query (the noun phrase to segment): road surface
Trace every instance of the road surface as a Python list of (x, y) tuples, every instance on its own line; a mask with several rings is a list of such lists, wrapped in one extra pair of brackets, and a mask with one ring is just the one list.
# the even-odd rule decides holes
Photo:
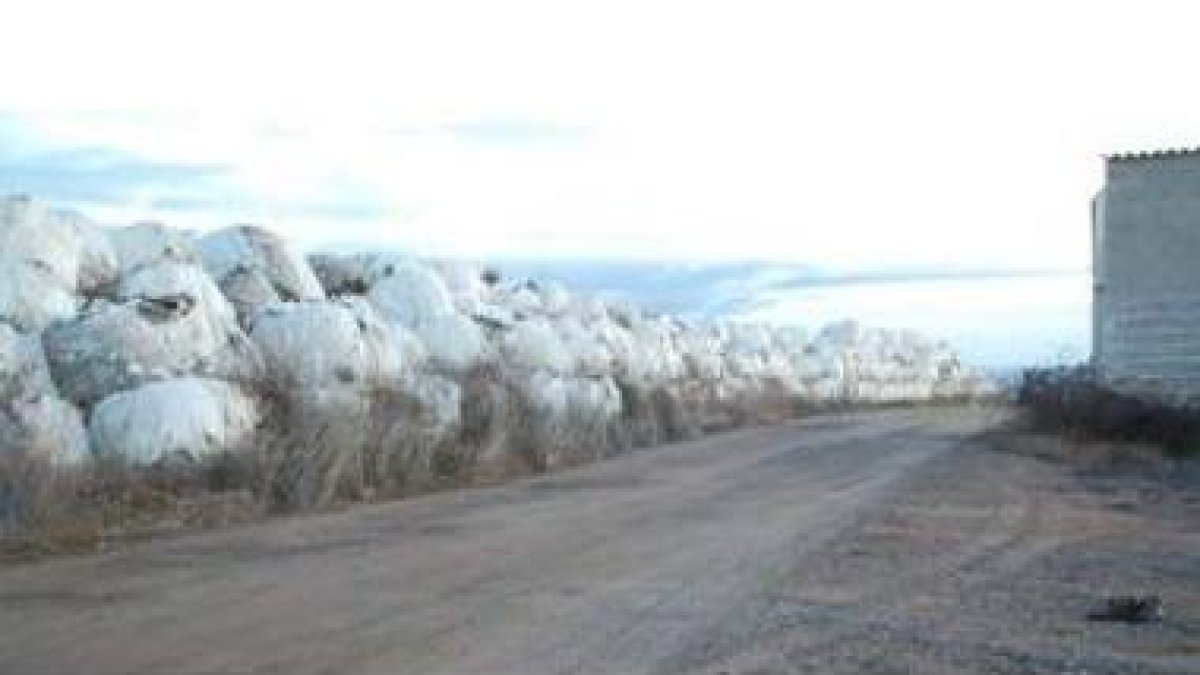
[[(135, 545), (121, 552), (0, 568), (0, 673), (474, 673), (1075, 672), (1200, 672), (1200, 515), (1195, 492), (1162, 490), (1158, 500), (1145, 497), (1153, 482), (1109, 489), (1069, 467), (1020, 453), (1000, 451), (981, 434), (996, 422), (996, 410), (961, 408), (828, 415), (647, 450), (582, 468), (487, 489), (454, 492)], [(1160, 592), (1168, 605), (1168, 621), (1142, 627), (1084, 621), (1089, 605), (1107, 592)]]

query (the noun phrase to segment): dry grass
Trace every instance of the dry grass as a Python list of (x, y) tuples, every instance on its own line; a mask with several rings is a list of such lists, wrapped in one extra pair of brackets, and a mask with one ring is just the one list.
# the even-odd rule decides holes
[(1155, 446), (1173, 457), (1200, 456), (1200, 410), (1168, 407), (1154, 402), (1120, 394), (1100, 385), (1088, 368), (1079, 367), (1026, 371), (1019, 394), (1019, 400), (1027, 412), (1028, 423), (1036, 430), (1064, 434), (1070, 437), (1091, 441), (1109, 441), (1125, 446)]
[(77, 466), (54, 466), (38, 458), (9, 455), (0, 458), (0, 560), (24, 559), (43, 555), (97, 551), (115, 543), (178, 531), (224, 526), (253, 519), (262, 512), (248, 486), (241, 458), (225, 455), (210, 457), (199, 463), (172, 461), (139, 468), (114, 459), (90, 462)]
[(287, 390), (260, 385), (255, 393), (267, 412), (256, 439), (243, 449), (194, 461), (184, 457), (169, 457), (150, 466), (134, 466), (113, 458), (90, 461), (75, 467), (57, 467), (16, 455), (0, 456), (0, 550), (7, 559), (99, 550), (115, 543), (173, 532), (224, 526), (276, 513), (320, 510), (347, 503), (407, 496), (442, 489), (490, 483), (593, 461), (638, 447), (691, 438), (706, 432), (795, 416), (801, 409), (782, 387), (772, 386), (721, 401), (712, 385), (697, 382), (654, 387), (619, 381), (623, 404), (619, 417), (575, 413), (565, 420), (545, 420), (522, 394), (515, 375), (493, 368), (480, 368), (458, 379), (461, 390), (460, 424), (454, 429), (439, 428), (420, 401), (392, 387), (372, 390), (361, 407), (335, 397), (313, 401), (288, 395)]

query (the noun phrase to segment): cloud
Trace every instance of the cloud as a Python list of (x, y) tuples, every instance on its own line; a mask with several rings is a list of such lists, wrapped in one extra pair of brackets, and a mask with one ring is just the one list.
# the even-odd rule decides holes
[(77, 204), (111, 204), (124, 203), (148, 192), (157, 193), (201, 188), (226, 175), (227, 168), (217, 165), (176, 163), (148, 160), (114, 150), (95, 148), (76, 149), (46, 152), (15, 158), (0, 157), (0, 191), (32, 194), (44, 199)]
[(276, 217), (324, 219), (332, 223), (345, 224), (357, 221), (371, 221), (389, 217), (396, 213), (395, 207), (384, 201), (366, 197), (340, 200), (332, 196), (317, 199), (265, 205), (246, 193), (217, 192), (208, 194), (174, 195), (154, 198), (148, 203), (151, 208), (162, 211), (182, 214), (239, 213), (250, 214), (267, 209)]
[(552, 143), (572, 143), (580, 141), (587, 137), (586, 129), (581, 126), (573, 126), (549, 121), (524, 118), (506, 118), (498, 117), (480, 119), (441, 127), (441, 131), (463, 141), (487, 145), (503, 145), (507, 146)]

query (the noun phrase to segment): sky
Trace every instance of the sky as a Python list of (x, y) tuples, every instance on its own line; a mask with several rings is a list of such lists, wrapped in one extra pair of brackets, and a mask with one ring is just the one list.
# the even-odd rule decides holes
[[(607, 260), (700, 265), (747, 261), (881, 280), (808, 289), (743, 312), (780, 321), (810, 322), (834, 313), (895, 320), (965, 337), (977, 354), (1008, 341), (1022, 359), (1087, 348), (1088, 200), (1100, 186), (1103, 153), (1200, 143), (1199, 95), (1191, 84), (1200, 49), (1192, 33), (1200, 10), (1185, 2), (754, 2), (393, 2), (69, 2), (46, 0), (7, 8), (0, 50), (0, 191), (30, 192), (114, 224), (149, 218), (204, 230), (242, 221), (268, 224), (310, 249), (390, 246), (424, 254), (496, 259)], [(1013, 339), (976, 315), (980, 308), (1037, 326)], [(940, 280), (947, 269), (976, 279)]]

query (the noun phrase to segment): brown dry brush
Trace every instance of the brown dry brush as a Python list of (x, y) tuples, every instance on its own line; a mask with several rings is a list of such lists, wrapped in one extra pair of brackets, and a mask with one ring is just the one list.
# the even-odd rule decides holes
[(1172, 407), (1149, 400), (1118, 393), (1102, 385), (1091, 368), (1079, 366), (1048, 369), (1025, 370), (1018, 394), (1018, 401), (1026, 411), (1028, 420), (1035, 429), (1066, 434), (1083, 439), (1153, 444), (1174, 456), (1200, 456), (1200, 409), (1193, 407)]
[(692, 438), (704, 433), (787, 417), (799, 411), (794, 400), (781, 386), (767, 386), (729, 398), (717, 397), (715, 383), (687, 382), (656, 387), (618, 379), (622, 407), (616, 418), (574, 412), (565, 420), (548, 420), (538, 413), (517, 384), (516, 375), (494, 367), (480, 367), (456, 380), (461, 387), (460, 422), (455, 429), (440, 428), (421, 402), (395, 385), (370, 388), (363, 405), (339, 409), (338, 398), (321, 406), (281, 385), (260, 381), (251, 385), (264, 410), (262, 425), (244, 447), (205, 457), (168, 456), (150, 465), (136, 465), (117, 457), (94, 457), (76, 466), (55, 466), (35, 457), (0, 452), (0, 552), (17, 556), (95, 550), (108, 544), (168, 532), (218, 526), (255, 519), (270, 513), (310, 511), (350, 502), (407, 496), (447, 488), (490, 483), (593, 461), (639, 447)]

